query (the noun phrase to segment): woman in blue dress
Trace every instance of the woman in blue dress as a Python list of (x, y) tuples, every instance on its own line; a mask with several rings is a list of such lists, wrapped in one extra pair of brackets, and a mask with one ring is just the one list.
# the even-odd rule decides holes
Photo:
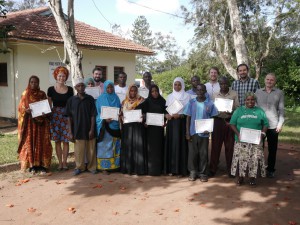
[[(119, 122), (111, 119), (101, 119), (101, 107), (104, 106), (115, 107), (120, 108), (121, 106), (119, 98), (115, 93), (114, 89), (114, 85), (112, 81), (108, 80), (104, 84), (104, 93), (99, 96), (96, 102), (97, 115), (96, 119), (97, 139), (97, 169), (102, 171), (107, 174), (111, 171), (118, 169), (120, 166), (120, 158), (121, 142), (120, 135), (121, 137)], [(99, 136), (101, 136), (101, 140), (99, 140)]]

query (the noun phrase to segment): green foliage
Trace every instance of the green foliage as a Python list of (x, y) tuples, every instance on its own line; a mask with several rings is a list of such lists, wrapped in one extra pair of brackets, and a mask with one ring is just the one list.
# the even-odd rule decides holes
[(293, 107), (295, 108), (285, 110), (285, 122), (282, 131), (279, 136), (279, 142), (281, 142), (293, 144), (300, 144), (300, 138), (299, 140), (300, 132), (300, 119), (299, 115), (300, 111), (300, 107)]

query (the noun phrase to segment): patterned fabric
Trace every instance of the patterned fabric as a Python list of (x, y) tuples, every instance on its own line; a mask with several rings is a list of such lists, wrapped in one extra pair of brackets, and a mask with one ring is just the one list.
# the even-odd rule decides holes
[(245, 81), (244, 82), (240, 80), (235, 80), (232, 84), (232, 85), (231, 89), (237, 92), (238, 94), (239, 101), (241, 106), (245, 105), (245, 94), (248, 92), (256, 92), (260, 87), (258, 81), (252, 78), (247, 77), (249, 78)]
[[(121, 143), (121, 139), (113, 137), (106, 131), (105, 130), (104, 138), (102, 142), (97, 143), (97, 150), (98, 148), (97, 155), (97, 169), (100, 170), (109, 170), (116, 169), (120, 167), (120, 159)], [(101, 151), (98, 150), (101, 149)]]
[(70, 132), (68, 124), (68, 120), (67, 117), (64, 116), (65, 112), (65, 107), (53, 107), (53, 113), (51, 119), (51, 130), (50, 128), (51, 136), (51, 140), (56, 141), (69, 142), (70, 136)]
[(129, 94), (132, 87), (136, 87), (138, 91), (138, 87), (135, 85), (130, 85), (128, 88), (126, 95), (126, 97), (124, 101), (123, 100), (122, 105), (123, 111), (130, 110), (131, 110), (135, 109), (138, 105), (144, 101), (144, 99), (145, 98), (141, 97), (138, 93), (134, 99), (130, 98), (130, 94)]
[[(41, 89), (32, 90), (28, 84), (27, 89), (23, 92), (18, 108), (18, 139), (19, 143), (18, 150), (19, 158), (21, 166), (21, 170), (25, 170), (30, 167), (37, 166), (37, 167), (41, 166), (45, 168), (49, 167), (51, 163), (52, 153), (52, 146), (50, 140), (50, 125), (48, 117), (41, 116), (34, 118), (32, 118), (31, 114), (26, 113), (25, 110), (29, 108), (29, 104), (35, 102), (47, 99), (46, 93), (40, 90)], [(29, 80), (35, 77), (38, 81), (38, 77), (32, 76)]]
[(249, 170), (249, 177), (253, 177), (256, 178), (259, 165), (260, 164), (261, 177), (265, 177), (266, 176), (264, 155), (263, 149), (261, 144), (259, 145), (252, 144), (248, 143), (235, 142), (234, 149), (233, 158), (231, 168), (231, 174), (235, 176), (238, 168), (240, 178), (241, 177), (245, 177), (246, 175), (247, 167)]

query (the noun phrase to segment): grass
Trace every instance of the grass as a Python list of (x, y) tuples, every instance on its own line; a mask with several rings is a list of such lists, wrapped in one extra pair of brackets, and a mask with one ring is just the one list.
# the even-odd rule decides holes
[(286, 109), (285, 112), (285, 122), (282, 131), (279, 136), (279, 142), (287, 143), (292, 144), (300, 145), (300, 107), (298, 107), (296, 108)]

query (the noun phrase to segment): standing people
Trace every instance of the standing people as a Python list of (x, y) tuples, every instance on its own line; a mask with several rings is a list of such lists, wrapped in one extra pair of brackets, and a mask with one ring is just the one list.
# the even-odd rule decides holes
[(255, 93), (260, 87), (258, 81), (254, 79), (249, 77), (249, 68), (247, 64), (241, 64), (237, 66), (237, 71), (239, 78), (239, 79), (234, 81), (231, 88), (238, 93), (239, 103), (240, 101), (240, 106), (243, 106), (245, 103), (245, 97), (244, 97), (247, 92), (253, 92)]
[(211, 67), (211, 69), (209, 71), (209, 82), (205, 83), (206, 89), (208, 94), (210, 98), (211, 100), (214, 94), (219, 92), (220, 90), (220, 86), (218, 80), (219, 73), (219, 69), (216, 67)]
[(230, 126), (229, 122), (233, 112), (239, 105), (239, 102), (237, 93), (229, 88), (229, 80), (225, 77), (221, 77), (219, 81), (220, 85), (220, 92), (213, 95), (213, 102), (217, 98), (233, 100), (232, 112), (221, 112), (216, 116), (214, 118), (214, 126), (212, 134), (212, 141), (210, 163), (210, 171), (209, 175), (214, 176), (218, 168), (220, 153), (224, 142), (225, 152), (226, 163), (227, 169), (227, 173), (229, 177), (233, 177), (230, 173), (233, 153), (234, 143), (234, 133)]
[(125, 72), (121, 72), (118, 76), (118, 83), (119, 84), (115, 85), (114, 90), (115, 88), (115, 93), (119, 96), (121, 103), (124, 100), (128, 89), (128, 86), (126, 84), (127, 78), (127, 74)]
[[(186, 118), (183, 112), (183, 108), (176, 114), (171, 115), (166, 113), (167, 123), (166, 133), (165, 152), (165, 161), (164, 165), (165, 167), (164, 172), (171, 175), (184, 176), (188, 174), (187, 167), (187, 154), (188, 150), (187, 141), (185, 137), (186, 131)], [(171, 105), (176, 99), (185, 107), (188, 103), (190, 99), (190, 95), (185, 92), (185, 87), (183, 78), (177, 77), (173, 83), (173, 92), (167, 96), (166, 105), (167, 106)]]
[(112, 81), (108, 80), (104, 82), (104, 93), (98, 97), (96, 103), (97, 115), (96, 119), (97, 135), (98, 138), (103, 128), (104, 130), (104, 135), (102, 140), (97, 142), (97, 169), (102, 171), (108, 175), (109, 171), (118, 169), (120, 166), (121, 135), (120, 129), (119, 122), (111, 119), (101, 119), (101, 107), (106, 106), (120, 108), (121, 106), (120, 101), (114, 90), (114, 85)]
[(284, 121), (284, 96), (283, 92), (275, 87), (276, 81), (276, 77), (274, 73), (268, 73), (265, 79), (265, 87), (260, 89), (256, 91), (257, 101), (257, 105), (262, 108), (265, 112), (269, 122), (269, 126), (267, 131), (266, 136), (268, 143), (268, 158), (267, 177), (274, 178), (277, 148), (278, 144), (278, 136), (282, 129)]
[(140, 95), (141, 96), (145, 98), (147, 98), (149, 94), (149, 89), (152, 83), (152, 74), (149, 72), (145, 72), (143, 75), (143, 81), (144, 85), (140, 86), (138, 90)]
[(95, 101), (93, 97), (89, 95), (85, 94), (85, 86), (83, 78), (77, 78), (74, 82), (74, 86), (78, 94), (69, 99), (67, 103), (66, 110), (66, 115), (68, 115), (68, 123), (71, 128), (71, 139), (74, 139), (75, 143), (74, 145), (75, 159), (76, 166), (75, 168), (74, 175), (78, 175), (85, 170), (85, 148), (86, 150), (88, 163), (87, 168), (91, 173), (96, 174), (96, 164), (95, 145), (96, 147), (95, 138), (95, 120), (96, 112)]
[(86, 78), (85, 81), (85, 86), (88, 87), (95, 87), (95, 83), (94, 79), (90, 77), (91, 78)]
[[(121, 159), (121, 171), (124, 173), (142, 175), (147, 174), (147, 159), (145, 141), (145, 128), (141, 122), (124, 123), (122, 127), (122, 145), (121, 150), (122, 148)], [(138, 109), (142, 109), (140, 104), (145, 100), (138, 94), (138, 87), (135, 85), (131, 85), (128, 89), (125, 100), (122, 103), (122, 112), (132, 110)]]
[[(164, 126), (157, 126), (147, 125), (146, 132), (147, 147), (148, 165), (148, 175), (154, 176), (161, 175), (163, 169), (164, 143)], [(166, 102), (164, 98), (160, 95), (158, 85), (151, 85), (149, 91), (149, 95), (147, 99), (142, 103), (143, 114), (152, 113), (165, 114), (166, 112), (165, 107), (166, 109)]]
[(265, 178), (264, 152), (263, 153), (262, 142), (261, 140), (259, 145), (240, 141), (240, 132), (241, 128), (248, 128), (262, 131), (261, 132), (261, 139), (264, 137), (268, 127), (268, 121), (265, 112), (259, 107), (255, 106), (256, 97), (253, 92), (247, 92), (245, 95), (245, 106), (242, 106), (235, 110), (230, 121), (231, 128), (232, 128), (235, 134), (235, 141), (233, 158), (231, 168), (231, 174), (234, 175), (238, 174), (237, 185), (242, 185), (244, 182), (244, 177), (246, 177), (246, 172), (249, 171), (248, 177), (250, 177), (249, 184), (252, 186), (256, 185), (256, 180), (258, 169), (259, 163), (260, 165), (261, 176)]
[(39, 78), (34, 75), (29, 78), (28, 85), (26, 89), (22, 94), (20, 102), (18, 108), (18, 143), (19, 141), (18, 150), (19, 158), (21, 166), (21, 170), (25, 171), (28, 167), (30, 172), (34, 173), (40, 171), (43, 175), (49, 167), (51, 163), (52, 153), (52, 146), (50, 140), (50, 121), (48, 116), (44, 115), (32, 118), (31, 111), (29, 104), (43, 100), (47, 99), (45, 92), (41, 91), (39, 85)]
[(99, 87), (100, 91), (100, 96), (104, 91), (104, 84), (102, 82), (103, 74), (103, 70), (99, 67), (95, 67), (92, 72), (93, 72), (93, 77), (95, 84), (96, 87)]
[(69, 71), (64, 66), (59, 66), (54, 70), (53, 75), (56, 81), (55, 85), (48, 88), (47, 94), (50, 106), (53, 112), (51, 120), (51, 138), (55, 143), (55, 148), (58, 161), (59, 165), (58, 168), (59, 171), (64, 170), (68, 170), (67, 162), (67, 158), (69, 153), (70, 127), (68, 125), (68, 120), (65, 116), (65, 109), (68, 99), (74, 95), (73, 88), (65, 84), (67, 79), (69, 75)]
[(189, 101), (188, 105), (186, 107), (185, 114), (187, 115), (186, 122), (186, 139), (191, 142), (192, 142), (192, 146), (189, 150), (188, 157), (188, 168), (190, 172), (189, 181), (195, 181), (199, 177), (201, 182), (207, 182), (208, 180), (207, 176), (208, 154), (209, 134), (208, 132), (200, 133), (196, 133), (195, 124), (195, 120), (202, 119), (208, 119), (218, 114), (217, 110), (213, 103), (205, 97), (206, 89), (205, 85), (199, 84), (197, 87), (197, 97)]

